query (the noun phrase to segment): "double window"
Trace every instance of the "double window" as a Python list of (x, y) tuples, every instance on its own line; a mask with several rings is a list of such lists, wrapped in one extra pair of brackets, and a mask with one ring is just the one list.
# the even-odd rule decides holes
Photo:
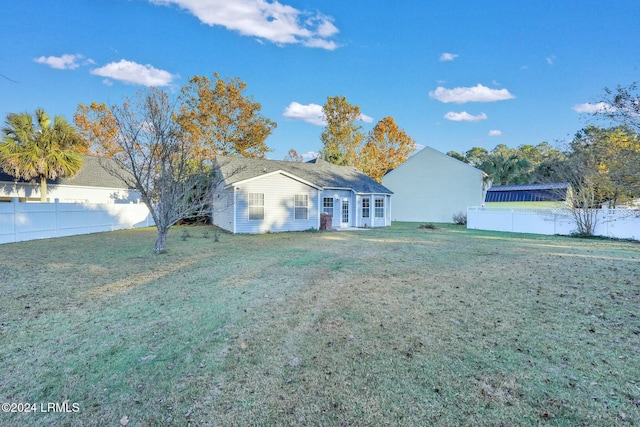
[(370, 216), (370, 199), (368, 198), (363, 198), (362, 201), (362, 217), (365, 218), (369, 218)]
[(308, 195), (304, 194), (296, 194), (294, 202), (294, 219), (299, 220), (308, 220)]
[(382, 198), (376, 198), (375, 201), (375, 217), (378, 218), (385, 218), (384, 199)]
[(248, 200), (249, 220), (264, 220), (264, 193), (248, 193)]

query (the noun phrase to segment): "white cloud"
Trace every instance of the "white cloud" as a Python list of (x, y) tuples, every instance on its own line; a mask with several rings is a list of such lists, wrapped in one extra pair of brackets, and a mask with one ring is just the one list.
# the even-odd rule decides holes
[(473, 87), (461, 87), (450, 89), (442, 87), (438, 87), (433, 91), (429, 91), (429, 96), (444, 103), (449, 103), (451, 102), (459, 104), (470, 102), (492, 102), (516, 98), (506, 89), (492, 89), (479, 84)]
[[(322, 106), (314, 103), (304, 105), (294, 101), (285, 108), (283, 115), (284, 117), (295, 120), (301, 120), (319, 126), (326, 126), (326, 121)], [(373, 122), (373, 118), (364, 114), (360, 114), (359, 120), (366, 123), (370, 123)]]
[(586, 113), (590, 114), (611, 112), (615, 111), (615, 107), (614, 107), (609, 104), (603, 102), (599, 102), (595, 104), (587, 103), (578, 104), (573, 106), (572, 109), (578, 113)]
[(120, 62), (112, 62), (102, 67), (91, 70), (91, 74), (116, 80), (129, 84), (159, 87), (168, 86), (177, 76), (163, 70), (158, 69), (150, 65), (143, 65), (122, 59)]
[(547, 63), (550, 65), (553, 65), (556, 58), (555, 54), (545, 58)]
[(488, 119), (486, 113), (481, 113), (475, 116), (470, 114), (465, 111), (459, 113), (453, 112), (449, 112), (445, 114), (444, 118), (451, 121), (468, 122), (475, 122)]
[(443, 62), (446, 61), (452, 61), (459, 56), (458, 54), (448, 53), (444, 52), (446, 53), (442, 53), (439, 59), (439, 61)]
[(72, 70), (78, 68), (80, 65), (79, 61), (84, 57), (78, 54), (65, 54), (59, 57), (51, 56), (47, 57), (43, 56), (34, 59), (34, 61), (41, 64), (45, 64), (55, 69), (66, 70)]
[(364, 114), (361, 114), (359, 120), (365, 123), (371, 123), (375, 120), (373, 118)]
[(313, 151), (309, 151), (306, 153), (301, 154), (301, 156), (305, 161), (317, 158), (319, 155), (319, 153)]
[(188, 11), (204, 23), (213, 26), (218, 25), (234, 31), (238, 31), (242, 35), (256, 37), (281, 45), (288, 44), (300, 44), (304, 46), (333, 50), (339, 46), (329, 39), (340, 31), (333, 23), (333, 18), (317, 12), (313, 13), (299, 10), (291, 6), (282, 4), (277, 1), (253, 0), (147, 0), (158, 5), (175, 5)]
[(502, 131), (498, 130), (490, 130), (488, 134), (488, 135), (493, 137), (494, 136), (500, 136), (502, 135)]
[(319, 126), (326, 126), (326, 120), (321, 105), (310, 103), (312, 104), (304, 105), (294, 101), (289, 104), (285, 109), (283, 113), (283, 116), (290, 119), (301, 120)]

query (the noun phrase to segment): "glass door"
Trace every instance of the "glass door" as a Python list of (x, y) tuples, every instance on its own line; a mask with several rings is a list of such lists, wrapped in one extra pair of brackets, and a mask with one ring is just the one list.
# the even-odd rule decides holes
[(349, 223), (349, 202), (348, 200), (344, 200), (342, 201), (341, 214), (341, 225), (346, 227)]

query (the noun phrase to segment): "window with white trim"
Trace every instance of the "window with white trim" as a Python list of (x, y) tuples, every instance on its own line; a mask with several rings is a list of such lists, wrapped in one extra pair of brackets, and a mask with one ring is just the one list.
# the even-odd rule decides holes
[(363, 198), (362, 201), (362, 217), (365, 218), (369, 218), (370, 216), (370, 199), (368, 198)]
[(304, 220), (308, 219), (308, 195), (304, 194), (296, 194), (294, 204), (294, 219), (299, 220)]
[(333, 202), (334, 204), (334, 199), (331, 197), (327, 197), (323, 198), (323, 213), (331, 215), (333, 215), (334, 211), (333, 212), (334, 207)]
[(249, 220), (264, 220), (264, 193), (248, 193), (248, 206)]
[(384, 199), (382, 198), (376, 198), (375, 201), (375, 217), (378, 218), (383, 218), (385, 217), (384, 206)]

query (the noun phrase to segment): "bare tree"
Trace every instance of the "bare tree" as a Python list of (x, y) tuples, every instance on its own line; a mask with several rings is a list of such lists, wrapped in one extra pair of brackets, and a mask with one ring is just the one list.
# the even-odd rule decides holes
[(626, 87), (620, 85), (614, 90), (609, 88), (605, 88), (605, 96), (599, 105), (601, 106), (594, 114), (597, 116), (603, 116), (619, 124), (633, 129), (636, 133), (640, 133), (640, 98), (639, 83), (635, 82)]
[[(180, 220), (204, 215), (211, 208), (212, 168), (193, 155), (194, 151), (180, 134), (180, 129), (174, 118), (174, 105), (165, 91), (153, 88), (138, 91), (134, 99), (128, 99), (121, 105), (107, 107), (101, 104), (80, 111), (76, 117), (76, 124), (82, 123), (81, 131), (93, 141), (97, 151), (115, 162), (104, 162), (104, 166), (113, 174), (141, 193), (142, 201), (147, 205), (155, 222), (158, 232), (153, 252), (160, 253), (165, 250), (169, 228)], [(104, 138), (104, 123), (111, 123), (110, 137)]]
[(597, 187), (595, 183), (595, 169), (593, 157), (583, 153), (577, 154), (573, 151), (568, 157), (548, 165), (550, 175), (561, 181), (570, 185), (568, 190), (563, 186), (559, 186), (552, 191), (556, 192), (560, 199), (565, 200), (565, 207), (577, 228), (577, 234), (588, 236), (593, 235), (597, 224), (599, 207), (599, 200), (597, 196)]
[(298, 154), (298, 153), (295, 149), (291, 148), (290, 148), (287, 153), (287, 154), (283, 160), (285, 161), (298, 162), (303, 162), (304, 160), (303, 156)]

